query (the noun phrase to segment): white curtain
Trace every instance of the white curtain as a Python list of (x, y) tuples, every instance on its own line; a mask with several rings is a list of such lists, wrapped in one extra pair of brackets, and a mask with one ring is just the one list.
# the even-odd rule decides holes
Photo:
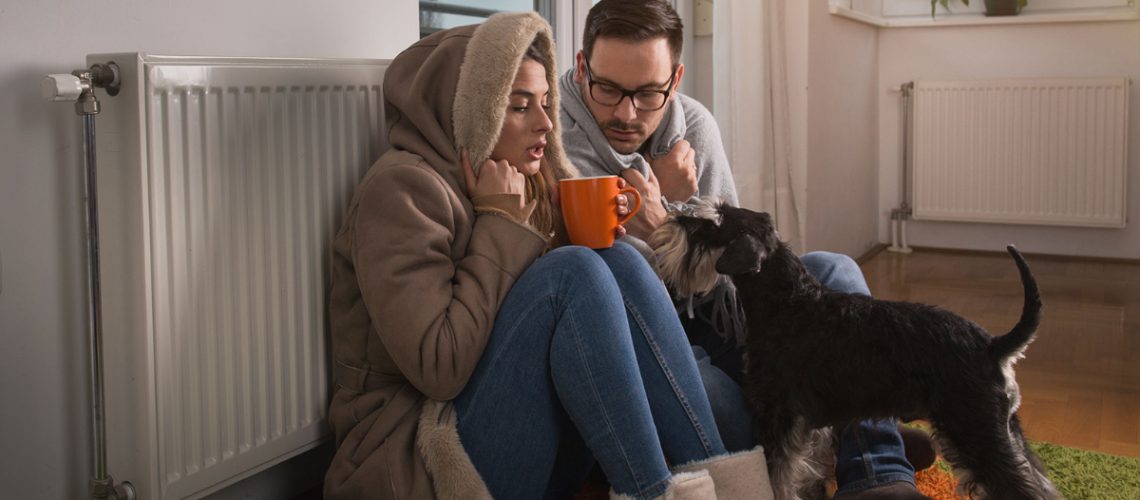
[(806, 172), (795, 171), (791, 156), (785, 16), (785, 2), (798, 0), (714, 0), (713, 59), (713, 111), (721, 130), (742, 206), (771, 213), (784, 240), (788, 241), (796, 251), (802, 251), (805, 228)]

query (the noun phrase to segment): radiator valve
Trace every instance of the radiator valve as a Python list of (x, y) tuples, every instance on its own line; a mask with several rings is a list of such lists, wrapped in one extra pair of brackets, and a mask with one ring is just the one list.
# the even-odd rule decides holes
[(132, 484), (126, 481), (115, 486), (115, 481), (110, 475), (106, 475), (104, 478), (100, 479), (93, 478), (90, 483), (91, 498), (95, 500), (136, 500), (136, 494)]
[(94, 115), (99, 113), (100, 109), (99, 103), (94, 94), (94, 88), (102, 88), (111, 96), (117, 95), (120, 89), (121, 79), (118, 67), (114, 62), (102, 64), (95, 64), (89, 68), (74, 71), (70, 74), (53, 74), (45, 76), (41, 82), (41, 92), (44, 98), (56, 102), (75, 102), (77, 115)]

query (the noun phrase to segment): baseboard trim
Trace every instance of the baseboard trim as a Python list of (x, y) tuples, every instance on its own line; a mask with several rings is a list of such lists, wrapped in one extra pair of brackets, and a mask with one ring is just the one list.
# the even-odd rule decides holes
[(889, 245), (882, 243), (878, 243), (870, 248), (860, 256), (855, 258), (856, 263), (861, 265), (867, 262), (889, 247)]
[[(1124, 258), (1068, 255), (1031, 252), (1022, 251), (1023, 255), (1037, 259), (1074, 262), (1075, 261), (1111, 264), (1140, 265), (1140, 259), (1132, 258)], [(1007, 255), (1006, 251), (992, 250), (982, 250), (919, 246), (911, 246), (913, 250), (917, 252), (952, 254), (959, 255), (975, 255), (984, 256)], [(885, 244), (879, 244), (856, 260), (860, 265), (876, 256), (889, 246)]]

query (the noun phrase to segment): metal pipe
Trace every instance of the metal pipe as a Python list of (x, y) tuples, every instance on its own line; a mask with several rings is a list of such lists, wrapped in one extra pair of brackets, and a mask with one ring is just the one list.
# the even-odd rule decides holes
[(913, 132), (912, 129), (911, 102), (913, 97), (914, 81), (905, 83), (902, 87), (904, 127), (903, 150), (903, 160), (902, 177), (903, 197), (901, 209), (907, 211), (909, 217), (909, 204), (912, 188), (909, 182), (909, 174), (912, 167), (912, 163), (910, 152)]
[(909, 204), (911, 193), (911, 188), (909, 180), (909, 173), (911, 161), (910, 156), (911, 128), (911, 100), (913, 93), (914, 81), (902, 85), (897, 89), (902, 93), (903, 111), (903, 128), (904, 132), (903, 143), (902, 181), (901, 185), (902, 195), (902, 202), (898, 208), (891, 210), (890, 216), (891, 232), (891, 245), (887, 248), (890, 252), (909, 253), (913, 250), (906, 245), (906, 221), (913, 214)]
[(75, 71), (69, 75), (58, 74), (45, 77), (41, 85), (44, 97), (54, 101), (74, 101), (76, 113), (82, 117), (83, 139), (83, 164), (86, 202), (85, 207), (86, 223), (88, 306), (88, 333), (90, 364), (90, 387), (92, 411), (93, 457), (93, 474), (89, 481), (91, 497), (96, 500), (134, 500), (136, 496), (133, 486), (127, 481), (117, 485), (107, 471), (107, 449), (106, 440), (102, 325), (97, 184), (95, 118), (100, 112), (100, 104), (94, 93), (94, 87), (104, 88), (111, 96), (118, 93), (120, 82), (118, 67), (113, 62)]
[(896, 217), (892, 217), (890, 221), (891, 237), (891, 243), (889, 247), (891, 249), (896, 250), (900, 248), (898, 244), (898, 230), (899, 222)]
[(84, 173), (86, 188), (87, 253), (88, 272), (87, 276), (89, 297), (88, 306), (88, 313), (90, 353), (90, 386), (92, 401), (92, 426), (94, 450), (93, 480), (100, 481), (107, 479), (106, 466), (106, 445), (104, 400), (100, 273), (99, 269), (98, 218), (95, 131), (95, 114), (83, 114), (82, 117), (83, 125)]
[(900, 248), (902, 249), (902, 253), (911, 253), (912, 251), (907, 242), (906, 233), (906, 227), (907, 219), (904, 218), (899, 220), (900, 228), (899, 232), (900, 234)]

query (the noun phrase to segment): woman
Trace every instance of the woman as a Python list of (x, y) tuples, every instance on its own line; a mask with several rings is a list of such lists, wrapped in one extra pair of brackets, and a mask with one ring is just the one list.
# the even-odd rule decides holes
[(581, 247), (551, 248), (564, 239), (553, 186), (576, 171), (564, 160), (557, 125), (558, 101), (550, 28), (537, 14), (497, 14), (480, 26), (451, 29), (427, 37), (400, 54), (387, 70), (384, 87), (391, 150), (384, 154), (360, 182), (335, 243), (330, 311), (336, 388), (328, 417), (339, 447), (326, 477), (325, 498), (531, 498), (572, 495), (596, 458), (616, 493), (634, 498), (710, 498), (742, 491), (770, 493), (761, 451), (728, 456), (719, 436), (691, 352), (667, 294), (641, 256), (624, 244), (597, 252)]

